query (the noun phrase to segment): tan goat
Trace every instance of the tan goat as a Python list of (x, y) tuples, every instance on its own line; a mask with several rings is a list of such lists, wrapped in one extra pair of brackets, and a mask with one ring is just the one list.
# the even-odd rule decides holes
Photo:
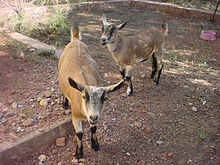
[(98, 87), (99, 83), (99, 74), (98, 67), (95, 61), (91, 57), (88, 52), (88, 48), (84, 43), (79, 40), (79, 28), (77, 27), (71, 29), (71, 41), (65, 48), (61, 56), (58, 67), (59, 71), (59, 84), (66, 98), (64, 106), (68, 106), (68, 99), (71, 104), (72, 118), (72, 122), (75, 129), (77, 142), (76, 153), (75, 155), (77, 159), (83, 158), (83, 151), (82, 138), (83, 134), (82, 121), (86, 120), (90, 123), (91, 137), (92, 148), (96, 151), (100, 150), (99, 149), (99, 144), (97, 140), (96, 133), (96, 124), (98, 121), (102, 112), (107, 95), (111, 92), (115, 91), (124, 85), (124, 81), (122, 80), (117, 84), (107, 87)]
[(101, 41), (102, 45), (107, 44), (108, 49), (119, 67), (122, 77), (126, 79), (129, 84), (127, 91), (128, 96), (133, 94), (133, 88), (131, 78), (131, 71), (134, 64), (148, 60), (150, 58), (152, 65), (152, 72), (150, 76), (151, 79), (154, 79), (155, 84), (158, 84), (163, 67), (162, 60), (163, 52), (165, 41), (165, 37), (168, 32), (168, 26), (166, 23), (162, 25), (162, 29), (160, 30), (154, 27), (148, 28), (140, 31), (132, 35), (123, 35), (118, 31), (124, 28), (127, 22), (117, 26), (114, 24), (108, 22), (105, 15), (103, 13), (102, 22), (103, 22), (102, 31)]

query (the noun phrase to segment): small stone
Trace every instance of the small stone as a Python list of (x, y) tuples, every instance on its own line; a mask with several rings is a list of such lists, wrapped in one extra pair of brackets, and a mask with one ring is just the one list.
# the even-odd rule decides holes
[(192, 103), (188, 103), (188, 105), (192, 106), (194, 104)]
[(178, 164), (180, 165), (184, 165), (185, 164), (185, 160), (183, 159), (182, 159), (178, 161)]
[(28, 101), (31, 102), (35, 101), (34, 100), (34, 98), (32, 98)]
[(141, 78), (145, 78), (146, 77), (145, 74), (141, 74)]
[(127, 97), (127, 94), (125, 93), (120, 94), (124, 97)]
[(151, 129), (150, 131), (150, 127), (148, 127), (144, 130), (146, 130), (146, 133), (150, 133)]
[(47, 99), (44, 99), (40, 101), (40, 105), (45, 106), (49, 105), (48, 104), (48, 103)]
[(57, 149), (53, 149), (52, 152), (52, 154), (57, 154), (58, 152), (58, 150)]
[(85, 162), (87, 160), (85, 158), (81, 158), (80, 160), (79, 158), (79, 162)]
[(78, 163), (78, 160), (77, 159), (73, 159), (72, 162), (73, 163)]
[(4, 117), (3, 116), (2, 112), (1, 114), (0, 112), (0, 118)]
[(134, 125), (139, 128), (143, 127), (142, 126), (142, 123), (138, 122), (135, 122)]
[(40, 162), (44, 163), (46, 160), (46, 156), (42, 154), (43, 155), (41, 155), (37, 158), (41, 161)]
[(108, 128), (107, 124), (103, 123), (104, 130), (106, 131)]
[(147, 113), (149, 116), (154, 118), (155, 116), (155, 114), (151, 112), (147, 112)]
[(29, 52), (32, 52), (36, 50), (33, 48), (29, 50), (31, 51)]
[(22, 126), (26, 127), (31, 126), (34, 124), (34, 120), (29, 118), (30, 119), (26, 119), (26, 120), (22, 122)]
[(39, 102), (43, 100), (44, 99), (46, 99), (42, 96), (40, 96), (37, 98), (37, 102)]
[(56, 165), (64, 165), (64, 163), (62, 162), (60, 162)]
[(14, 102), (13, 98), (10, 97), (8, 100), (8, 103), (11, 104)]
[(65, 146), (65, 137), (60, 137), (62, 138), (57, 138), (56, 141), (56, 145), (60, 147)]
[(156, 143), (157, 144), (161, 145), (161, 144), (165, 143), (163, 141), (159, 140), (157, 140)]
[(172, 157), (173, 155), (173, 153), (168, 153), (167, 155), (168, 157)]
[(1, 121), (2, 123), (3, 124), (7, 122), (7, 120), (4, 116)]
[(24, 52), (22, 51), (18, 51), (16, 54), (17, 57), (20, 58), (24, 58)]
[(24, 105), (20, 104), (19, 103), (18, 108), (22, 108), (23, 106)]
[(130, 156), (131, 155), (128, 151), (126, 154), (126, 155)]
[(20, 113), (19, 116), (22, 120), (23, 119), (27, 117), (27, 115), (22, 113)]
[(46, 98), (52, 97), (51, 96), (53, 92), (49, 90), (47, 91), (46, 91), (43, 93)]
[(10, 112), (6, 114), (6, 117), (11, 117), (17, 114), (14, 112)]
[(21, 131), (21, 127), (20, 126), (17, 128), (17, 132), (20, 132)]
[(69, 110), (64, 110), (65, 115), (69, 115), (70, 114), (70, 110), (68, 109)]
[(8, 108), (6, 107), (4, 107), (2, 111), (3, 114), (7, 112)]
[(192, 111), (197, 112), (198, 111), (196, 107), (192, 107)]
[(12, 108), (15, 109), (18, 107), (18, 103), (17, 102), (13, 102), (12, 104)]
[(115, 120), (116, 122), (116, 118), (112, 118), (113, 123)]
[(135, 104), (136, 103), (131, 103), (130, 106), (134, 106)]

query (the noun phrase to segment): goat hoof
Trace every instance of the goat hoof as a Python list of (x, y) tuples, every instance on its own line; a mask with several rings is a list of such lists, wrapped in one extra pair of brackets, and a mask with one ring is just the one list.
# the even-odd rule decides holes
[(149, 78), (152, 79), (155, 77), (152, 75), (150, 75)]
[(99, 151), (100, 150), (99, 143), (95, 144), (92, 144), (92, 149), (93, 147), (94, 151)]
[(156, 85), (158, 85), (160, 83), (157, 81), (152, 82)]
[(67, 106), (64, 102), (62, 106), (66, 111), (68, 108), (68, 104)]
[(133, 94), (133, 90), (132, 90), (129, 88), (127, 88), (127, 94), (128, 96), (132, 96)]
[(83, 158), (83, 154), (76, 152), (75, 154), (75, 158), (78, 159), (78, 160)]

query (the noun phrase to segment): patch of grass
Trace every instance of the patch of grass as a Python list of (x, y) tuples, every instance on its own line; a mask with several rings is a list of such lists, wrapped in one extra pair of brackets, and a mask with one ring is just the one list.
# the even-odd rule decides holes
[(27, 49), (27, 45), (26, 45), (22, 43), (12, 39), (9, 39), (5, 41), (3, 46), (2, 47), (3, 50), (7, 50), (8, 52), (8, 49), (13, 57), (16, 57), (16, 54), (18, 51)]
[(47, 57), (48, 58), (52, 58), (50, 57), (54, 56), (55, 52), (54, 50), (42, 50), (37, 53), (39, 56)]
[(146, 17), (147, 17), (147, 13), (143, 13), (143, 16)]
[(177, 54), (174, 52), (168, 54), (168, 58), (172, 61), (177, 61), (178, 54)]
[(21, 83), (18, 81), (15, 85), (15, 89), (17, 90), (21, 88)]
[(29, 116), (31, 112), (31, 110), (29, 109), (21, 109), (20, 113), (21, 111), (21, 113), (26, 115)]
[(41, 62), (43, 58), (37, 54), (36, 53), (34, 54), (30, 54), (32, 55), (25, 56), (24, 60), (26, 61), (24, 62), (36, 63), (40, 63)]
[(95, 58), (101, 58), (108, 59), (108, 56), (104, 54), (100, 53), (96, 54), (95, 53)]
[(41, 51), (36, 51), (34, 54), (26, 55), (24, 59), (26, 62), (35, 63), (39, 63), (46, 58), (52, 58), (55, 52), (54, 50), (39, 50)]

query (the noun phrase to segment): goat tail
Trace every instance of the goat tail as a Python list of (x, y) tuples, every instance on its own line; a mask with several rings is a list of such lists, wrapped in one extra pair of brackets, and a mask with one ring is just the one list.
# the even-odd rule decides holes
[(78, 39), (81, 40), (81, 35), (80, 30), (78, 25), (74, 25), (76, 26), (71, 27), (71, 41)]
[(162, 32), (164, 35), (165, 36), (169, 35), (168, 34), (168, 30), (169, 32), (168, 28), (169, 30), (168, 23), (164, 20), (163, 21), (162, 28)]

